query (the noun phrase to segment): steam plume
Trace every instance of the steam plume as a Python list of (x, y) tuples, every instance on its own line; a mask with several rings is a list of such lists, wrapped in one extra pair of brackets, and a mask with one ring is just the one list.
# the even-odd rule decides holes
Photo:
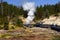
[(35, 7), (35, 3), (33, 2), (27, 2), (23, 5), (23, 9), (28, 11), (28, 15), (27, 13), (28, 17), (26, 19), (26, 23), (24, 24), (30, 24), (31, 20), (32, 22), (33, 20), (35, 16), (34, 17)]

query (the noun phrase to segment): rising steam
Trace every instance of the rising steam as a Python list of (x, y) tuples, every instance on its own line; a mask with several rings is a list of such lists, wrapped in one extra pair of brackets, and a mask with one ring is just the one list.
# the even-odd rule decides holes
[(33, 20), (35, 16), (34, 17), (35, 7), (35, 3), (33, 2), (28, 2), (23, 5), (23, 9), (28, 11), (28, 15), (27, 13), (28, 17), (26, 19), (26, 23), (24, 24), (30, 24), (31, 20), (32, 22)]

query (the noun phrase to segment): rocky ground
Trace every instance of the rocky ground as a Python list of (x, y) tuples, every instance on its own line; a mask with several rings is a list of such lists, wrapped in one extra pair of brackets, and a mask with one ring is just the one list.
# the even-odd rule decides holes
[[(55, 31), (50, 29), (44, 28), (39, 28), (33, 27), (35, 28), (29, 28), (17, 30), (10, 31), (12, 30), (9, 31), (5, 30), (0, 30), (0, 40), (52, 40), (53, 36), (59, 36), (60, 38), (60, 32)], [(3, 36), (3, 34), (4, 34), (4, 35)], [(1, 38), (1, 36), (2, 36), (2, 37)], [(60, 40), (60, 39), (59, 38), (59, 40)]]

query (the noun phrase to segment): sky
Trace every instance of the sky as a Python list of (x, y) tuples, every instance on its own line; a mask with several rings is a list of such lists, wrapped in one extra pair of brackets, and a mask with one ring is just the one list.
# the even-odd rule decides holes
[(58, 3), (60, 0), (2, 0), (8, 2), (10, 4), (14, 4), (12, 5), (20, 6), (24, 4), (22, 3), (29, 2), (34, 2), (36, 6), (40, 6), (40, 5), (44, 6), (44, 4), (48, 5), (46, 4), (52, 4), (50, 5)]

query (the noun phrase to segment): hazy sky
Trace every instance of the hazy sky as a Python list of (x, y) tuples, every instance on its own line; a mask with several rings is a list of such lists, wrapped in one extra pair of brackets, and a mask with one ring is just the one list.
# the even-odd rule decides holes
[(38, 6), (46, 4), (55, 4), (59, 2), (60, 0), (2, 0), (8, 2), (10, 4), (12, 4), (18, 6), (22, 5), (24, 2), (35, 2), (36, 6)]

